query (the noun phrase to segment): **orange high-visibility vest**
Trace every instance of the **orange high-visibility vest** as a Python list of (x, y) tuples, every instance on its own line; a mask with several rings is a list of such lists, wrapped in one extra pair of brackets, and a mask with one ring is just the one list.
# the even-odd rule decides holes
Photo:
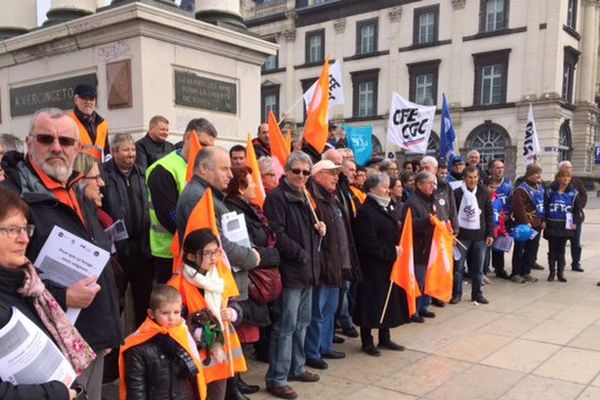
[(99, 124), (96, 130), (96, 141), (93, 143), (87, 130), (77, 117), (73, 111), (69, 115), (76, 123), (79, 133), (81, 146), (82, 144), (81, 152), (91, 155), (100, 162), (102, 162), (104, 157), (104, 150), (108, 136), (108, 124), (106, 120)]
[[(207, 384), (212, 382), (229, 378), (233, 376), (232, 371), (235, 373), (247, 371), (247, 366), (239, 339), (235, 330), (231, 323), (227, 323), (225, 327), (227, 330), (226, 337), (229, 336), (229, 340), (226, 340), (224, 348), (226, 354), (231, 353), (231, 358), (226, 362), (217, 364), (212, 358), (209, 365), (203, 368), (205, 380)], [(187, 281), (181, 273), (173, 276), (168, 284), (177, 289), (181, 293), (183, 304), (187, 307), (189, 315), (196, 312), (207, 308), (206, 302), (199, 289)], [(207, 353), (202, 349), (198, 349), (202, 360), (207, 359)], [(226, 306), (228, 298), (223, 298), (223, 304)]]

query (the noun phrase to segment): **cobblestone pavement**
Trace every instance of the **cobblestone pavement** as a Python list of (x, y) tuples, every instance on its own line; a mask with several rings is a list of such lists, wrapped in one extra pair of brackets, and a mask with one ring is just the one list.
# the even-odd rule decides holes
[[(322, 376), (319, 383), (292, 383), (301, 399), (444, 399), (560, 400), (577, 399), (600, 399), (600, 287), (596, 286), (600, 278), (600, 200), (593, 198), (590, 203), (583, 235), (583, 273), (566, 271), (567, 283), (546, 282), (547, 271), (532, 271), (539, 281), (535, 283), (518, 284), (492, 277), (492, 284), (484, 287), (485, 296), (490, 300), (490, 305), (476, 305), (466, 300), (470, 298), (468, 288), (461, 303), (440, 308), (432, 307), (438, 316), (421, 324), (408, 324), (392, 330), (393, 339), (407, 348), (404, 352), (383, 351), (382, 357), (374, 358), (360, 353), (360, 339), (350, 339), (336, 348), (347, 353), (347, 359), (328, 361), (330, 367), (325, 371), (316, 371)], [(263, 390), (250, 398), (258, 400), (273, 398), (264, 389), (265, 364), (249, 360), (250, 368), (245, 377), (246, 382), (262, 385)], [(546, 265), (547, 242), (542, 239), (538, 259), (542, 265)], [(510, 259), (507, 255), (506, 264), (510, 271)]]

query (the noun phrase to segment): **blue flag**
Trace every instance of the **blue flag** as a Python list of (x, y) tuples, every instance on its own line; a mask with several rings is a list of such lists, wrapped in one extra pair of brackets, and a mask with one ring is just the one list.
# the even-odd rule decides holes
[(363, 165), (372, 157), (372, 133), (373, 129), (371, 125), (359, 127), (355, 127), (348, 125), (344, 125), (344, 129), (346, 133), (346, 138), (349, 148), (353, 150), (356, 164), (359, 165)]
[(451, 118), (446, 96), (443, 93), (443, 102), (441, 114), (440, 141), (440, 159), (445, 160), (448, 164), (454, 155), (454, 142), (456, 139), (456, 135)]

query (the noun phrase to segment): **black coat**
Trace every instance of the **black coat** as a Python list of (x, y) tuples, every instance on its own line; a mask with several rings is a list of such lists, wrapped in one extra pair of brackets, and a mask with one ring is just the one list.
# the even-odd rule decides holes
[(128, 400), (198, 400), (191, 380), (178, 378), (176, 364), (171, 362), (156, 342), (150, 340), (142, 344), (129, 349), (124, 353), (125, 365), (125, 376)]
[(115, 220), (122, 219), (126, 225), (129, 236), (129, 240), (115, 242), (115, 247), (120, 255), (125, 256), (129, 254), (128, 245), (133, 244), (140, 246), (143, 254), (150, 258), (149, 235), (150, 223), (148, 199), (144, 174), (140, 167), (134, 165), (129, 176), (124, 176), (118, 169), (113, 158), (101, 165), (101, 175), (106, 185), (102, 191), (104, 196), (102, 208)]
[(320, 238), (313, 226), (315, 222), (304, 194), (296, 191), (287, 184), (283, 176), (279, 184), (267, 197), (264, 204), (264, 211), (277, 237), (277, 248), (280, 252), (281, 260), (280, 270), (282, 278), (283, 288), (303, 289), (315, 285), (320, 275), (320, 255), (318, 251), (318, 245)]
[(372, 198), (368, 196), (363, 205), (358, 211), (353, 227), (357, 246), (363, 280), (358, 283), (355, 309), (353, 315), (354, 323), (363, 328), (388, 328), (395, 327), (408, 321), (409, 319), (407, 302), (405, 292), (396, 285), (393, 285), (388, 306), (383, 323), (379, 324), (390, 282), (390, 274), (397, 255), (395, 246), (399, 245), (400, 233), (397, 221), (389, 210), (383, 208)]
[[(42, 247), (54, 226), (58, 226), (110, 252), (110, 241), (98, 220), (95, 206), (89, 199), (81, 197), (79, 203), (87, 225), (83, 223), (76, 213), (69, 207), (60, 202), (46, 190), (27, 162), (23, 162), (7, 171), (8, 179), (3, 182), (6, 188), (19, 192), (29, 207), (29, 223), (34, 224), (36, 228), (27, 248), (27, 256), (32, 262), (36, 259)], [(98, 351), (117, 347), (123, 339), (123, 335), (119, 312), (118, 293), (112, 269), (107, 263), (97, 281), (101, 288), (90, 305), (81, 311), (77, 320), (75, 326), (94, 351)], [(44, 284), (64, 310), (66, 308), (66, 289), (47, 279)]]
[[(22, 270), (14, 269), (7, 269), (0, 266), (0, 328), (3, 328), (8, 322), (12, 315), (12, 309), (9, 307), (15, 307), (20, 311), (31, 321), (41, 329), (48, 337), (53, 338), (46, 329), (30, 301), (17, 293), (17, 289), (21, 287), (25, 276)], [(5, 400), (69, 400), (69, 395), (67, 387), (61, 382), (55, 381), (39, 384), (28, 384), (14, 385), (9, 382), (2, 382), (0, 379), (0, 399)]]
[[(229, 210), (244, 214), (249, 237), (255, 248), (260, 254), (260, 262), (257, 268), (266, 267), (279, 267), (281, 260), (277, 247), (268, 248), (268, 233), (261, 223), (254, 209), (248, 203), (238, 196), (226, 196), (225, 203)], [(240, 301), (238, 304), (242, 307), (244, 316), (244, 321), (255, 325), (264, 326), (270, 325), (270, 318), (267, 304), (261, 304), (254, 301), (249, 297), (247, 301)]]

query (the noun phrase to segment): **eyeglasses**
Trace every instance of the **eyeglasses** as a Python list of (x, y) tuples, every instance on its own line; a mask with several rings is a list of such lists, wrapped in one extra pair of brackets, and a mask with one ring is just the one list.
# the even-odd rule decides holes
[(202, 254), (203, 257), (208, 258), (215, 258), (219, 255), (220, 251), (218, 248), (217, 250), (211, 251), (206, 251), (196, 253), (198, 254)]
[(48, 145), (52, 145), (57, 138), (59, 143), (63, 147), (67, 147), (74, 146), (77, 141), (75, 138), (68, 137), (62, 136), (56, 136), (48, 134), (37, 134), (33, 135), (36, 139), (39, 144)]
[(309, 170), (305, 170), (298, 168), (297, 168), (289, 170), (294, 174), (297, 175), (301, 175), (301, 174), (306, 177), (310, 176), (311, 172)]
[(97, 184), (101, 183), (103, 181), (101, 175), (98, 175), (94, 176), (87, 176), (82, 179), (95, 180)]
[(14, 226), (0, 227), (0, 232), (3, 232), (8, 238), (13, 239), (17, 239), (21, 234), (21, 232), (25, 232), (28, 238), (29, 238), (33, 235), (35, 226), (30, 224), (25, 226)]
[(260, 176), (269, 176), (274, 177), (277, 175), (274, 173), (265, 173)]

